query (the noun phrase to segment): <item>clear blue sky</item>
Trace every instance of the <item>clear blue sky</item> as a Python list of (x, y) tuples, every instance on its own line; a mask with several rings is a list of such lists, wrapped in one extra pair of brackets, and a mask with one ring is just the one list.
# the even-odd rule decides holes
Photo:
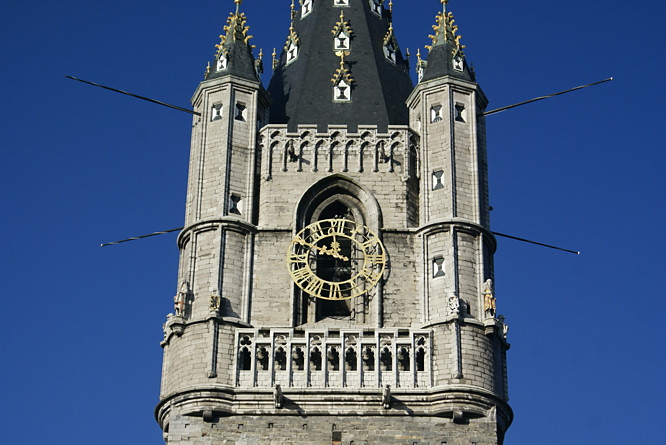
[[(105, 249), (99, 243), (183, 225), (191, 119), (188, 115), (64, 79), (68, 73), (187, 107), (233, 4), (232, 0), (37, 1), (7, 2), (0, 17), (0, 69), (2, 161), (0, 167), (3, 249), (0, 259), (3, 304), (0, 308), (0, 416), (5, 444), (163, 444), (153, 413), (158, 398), (161, 367), (161, 326), (175, 295), (178, 254), (174, 234)], [(666, 398), (664, 330), (664, 205), (665, 39), (663, 2), (606, 0), (514, 1), (452, 1), (449, 8), (454, 11), (469, 61), (474, 62), (480, 84), (495, 107), (613, 76), (614, 82), (487, 118), (493, 230), (583, 251), (579, 257), (502, 239), (495, 257), (498, 309), (510, 323), (509, 388), (515, 420), (507, 435), (506, 445), (614, 444), (663, 444), (663, 402)], [(268, 82), (272, 47), (282, 48), (288, 28), (289, 1), (246, 0), (244, 5), (256, 46), (264, 48)], [(441, 2), (434, 0), (395, 0), (395, 29), (402, 49), (423, 49)]]

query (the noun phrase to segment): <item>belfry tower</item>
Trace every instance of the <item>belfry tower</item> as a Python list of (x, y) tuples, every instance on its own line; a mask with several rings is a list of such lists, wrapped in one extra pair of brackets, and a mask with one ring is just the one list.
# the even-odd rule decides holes
[(493, 257), (497, 242), (490, 231), (484, 112), (487, 101), (468, 65), (452, 14), (445, 9), (437, 16), (427, 61), (417, 57), (418, 84), (414, 87), (392, 26), (392, 3), (381, 0), (304, 0), (292, 5), (292, 15), (281, 55), (274, 51), (272, 79), (267, 91), (259, 80), (263, 61), (254, 57), (246, 18), (237, 0), (213, 59), (191, 101), (198, 115), (193, 122), (185, 227), (178, 237), (180, 260), (175, 310), (164, 325), (164, 355), (160, 401), (155, 411), (167, 444), (432, 444), (500, 445), (514, 415), (507, 403), (506, 324), (495, 312)]

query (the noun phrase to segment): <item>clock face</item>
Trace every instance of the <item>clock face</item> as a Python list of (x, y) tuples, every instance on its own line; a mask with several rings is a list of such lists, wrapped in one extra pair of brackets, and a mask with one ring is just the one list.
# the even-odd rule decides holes
[(353, 298), (367, 293), (381, 280), (386, 264), (386, 253), (384, 247), (378, 237), (364, 225), (345, 219), (328, 219), (315, 222), (301, 230), (291, 242), (287, 258), (289, 273), (298, 287), (313, 297), (331, 300), (340, 300)]

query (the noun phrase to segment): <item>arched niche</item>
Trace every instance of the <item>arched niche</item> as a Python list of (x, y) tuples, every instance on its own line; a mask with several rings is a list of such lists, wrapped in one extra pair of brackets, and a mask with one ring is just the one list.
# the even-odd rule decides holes
[(321, 213), (332, 203), (337, 201), (343, 203), (352, 210), (353, 214), (357, 221), (362, 223), (378, 234), (383, 222), (381, 210), (375, 197), (369, 190), (343, 175), (333, 175), (318, 182), (305, 192), (297, 204), (295, 218), (295, 228), (297, 232), (309, 224), (318, 220)]
[[(297, 204), (294, 220), (295, 233), (312, 223), (323, 220), (342, 218), (358, 222), (368, 227), (381, 238), (382, 214), (378, 202), (372, 193), (361, 185), (342, 175), (333, 175), (318, 182), (305, 192)], [(297, 325), (310, 324), (324, 324), (337, 325), (341, 322), (353, 324), (368, 325), (379, 318), (377, 314), (381, 307), (381, 286), (376, 286), (370, 293), (353, 299), (336, 301), (313, 298), (294, 285), (294, 311)], [(378, 304), (371, 304), (374, 300)]]

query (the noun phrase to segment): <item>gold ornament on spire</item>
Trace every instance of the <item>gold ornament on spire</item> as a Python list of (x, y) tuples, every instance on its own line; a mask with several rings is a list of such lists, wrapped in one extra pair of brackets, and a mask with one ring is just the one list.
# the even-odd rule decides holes
[(292, 44), (296, 46), (300, 46), (300, 40), (298, 36), (295, 31), (293, 23), (292, 23), (290, 27), (290, 31), (286, 42), (284, 48), (286, 52)]
[[(341, 33), (345, 35), (347, 39), (345, 49), (349, 49), (349, 42), (353, 36), (353, 31), (348, 21), (344, 17), (344, 10), (341, 10), (340, 16), (339, 20), (334, 27), (331, 32), (336, 39)], [(336, 49), (338, 46), (336, 43)]]
[(289, 31), (290, 31), (283, 50), (288, 51), (291, 46), (297, 47), (300, 46), (300, 40), (298, 36), (295, 31), (294, 24), (295, 19), (297, 14), (295, 8), (295, 2), (296, 1), (292, 0), (291, 5), (291, 21)]
[(426, 61), (423, 61), (421, 56), (420, 49), (418, 49), (417, 52), (417, 57), (416, 70), (419, 82), (420, 82), (424, 74), (427, 63)]
[(220, 45), (223, 45), (230, 37), (234, 40), (244, 41), (246, 45), (253, 36), (248, 34), (250, 28), (247, 24), (247, 18), (244, 13), (240, 13), (240, 6), (243, 0), (235, 0), (236, 8), (236, 13), (231, 13), (227, 20), (227, 24), (223, 28), (227, 35), (220, 36), (221, 40)]
[(383, 44), (386, 46), (390, 43), (392, 43), (396, 49), (398, 47), (397, 40), (395, 37), (394, 33), (394, 29), (392, 23), (390, 23), (388, 32), (387, 33), (384, 38)]
[(278, 63), (276, 50), (274, 47), (272, 54), (273, 61), (272, 62), (272, 69), (274, 72), (277, 67)]
[(345, 65), (344, 57), (350, 55), (350, 51), (339, 51), (335, 54), (340, 57), (340, 66), (337, 70), (334, 76), (331, 80), (334, 85), (338, 85), (342, 79), (347, 85), (351, 86), (354, 80), (351, 76), (349, 71)]
[(458, 27), (455, 23), (453, 12), (447, 12), (447, 5), (450, 0), (441, 0), (443, 7), (443, 11), (438, 13), (436, 17), (436, 25), (433, 25), (433, 29), (436, 34), (427, 36), (432, 40), (432, 44), (424, 46), (430, 51), (432, 47), (447, 42), (453, 46), (452, 55), (458, 55), (464, 58), (463, 49), (466, 47), (460, 43), (461, 35), (457, 35)]

